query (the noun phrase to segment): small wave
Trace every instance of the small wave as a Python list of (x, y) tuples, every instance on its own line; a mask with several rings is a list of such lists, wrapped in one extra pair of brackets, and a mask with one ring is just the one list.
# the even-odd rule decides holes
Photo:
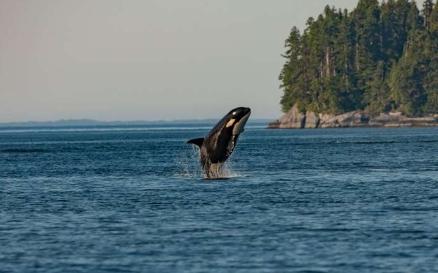
[(292, 143), (292, 145), (297, 146), (312, 146), (317, 144), (336, 145), (345, 145), (349, 144), (360, 145), (369, 145), (388, 144), (400, 144), (411, 143), (409, 144), (418, 143), (438, 143), (438, 140), (425, 140), (403, 141), (397, 141), (393, 140), (383, 141), (353, 141), (338, 140), (334, 141), (312, 142), (300, 142)]
[(47, 150), (35, 148), (8, 148), (10, 149), (6, 149), (0, 150), (0, 152), (5, 153), (42, 153), (47, 152)]

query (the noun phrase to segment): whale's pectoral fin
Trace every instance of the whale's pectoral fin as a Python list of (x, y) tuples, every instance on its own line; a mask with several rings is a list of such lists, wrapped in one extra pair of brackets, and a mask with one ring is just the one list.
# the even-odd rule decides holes
[(193, 139), (188, 141), (187, 143), (189, 144), (193, 144), (199, 146), (200, 148), (203, 144), (204, 140), (204, 138), (196, 138), (198, 139)]

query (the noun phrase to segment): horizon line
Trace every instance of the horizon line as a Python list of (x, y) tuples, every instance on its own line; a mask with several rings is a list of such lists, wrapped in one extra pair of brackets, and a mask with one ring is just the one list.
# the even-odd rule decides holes
[[(84, 118), (79, 118), (65, 119), (61, 119), (51, 120), (43, 120), (39, 121), (35, 120), (19, 121), (0, 121), (0, 126), (11, 125), (17, 125), (21, 124), (25, 125), (38, 124), (60, 124), (64, 123), (68, 124), (75, 123), (157, 123), (161, 122), (165, 123), (172, 122), (198, 122), (213, 121), (220, 120), (220, 118), (198, 118), (176, 119), (167, 119), (145, 120), (140, 119), (136, 120), (103, 120)], [(271, 121), (279, 118), (254, 118), (249, 121)]]

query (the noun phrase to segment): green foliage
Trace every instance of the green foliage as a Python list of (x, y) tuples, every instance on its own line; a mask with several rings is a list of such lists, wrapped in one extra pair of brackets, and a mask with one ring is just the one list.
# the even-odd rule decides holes
[(422, 31), (415, 31), (407, 41), (405, 51), (398, 63), (391, 72), (389, 82), (392, 98), (393, 98), (398, 109), (409, 115), (422, 115), (422, 108), (427, 100), (427, 96), (424, 89), (424, 79), (427, 74), (428, 70), (429, 57), (427, 53), (428, 44), (429, 42), (426, 33)]
[(362, 109), (374, 114), (389, 111), (400, 111), (412, 116), (438, 112), (438, 6), (430, 0), (425, 1), (421, 15), (414, 1), (404, 0), (387, 0), (380, 4), (378, 0), (360, 0), (356, 8), (350, 13), (346, 10), (337, 10), (332, 7), (326, 6), (323, 13), (316, 18), (308, 18), (306, 29), (302, 33), (294, 26), (286, 42), (285, 63), (279, 77), (284, 94), (281, 100), (282, 110), (286, 112), (295, 104), (303, 111), (314, 111), (320, 113), (340, 113)]
[(385, 65), (383, 61), (380, 61), (377, 66), (373, 75), (369, 83), (368, 91), (364, 95), (364, 104), (367, 105), (367, 109), (372, 115), (377, 115), (390, 109), (390, 104), (391, 102), (389, 97), (388, 92), (389, 87), (385, 81)]

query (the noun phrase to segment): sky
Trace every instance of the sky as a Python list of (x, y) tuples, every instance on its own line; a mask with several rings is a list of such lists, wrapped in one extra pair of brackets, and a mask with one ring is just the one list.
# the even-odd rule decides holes
[(278, 75), (285, 60), (280, 56), (284, 51), (284, 41), (293, 25), (302, 29), (308, 17), (320, 14), (326, 5), (351, 9), (357, 4), (356, 0), (168, 0), (89, 0), (85, 1), (65, 0), (0, 0), (0, 122), (35, 121), (88, 118), (106, 121), (123, 120), (162, 120), (218, 118), (236, 106), (251, 106), (254, 118), (276, 118), (281, 115), (279, 102), (282, 93), (279, 87)]

